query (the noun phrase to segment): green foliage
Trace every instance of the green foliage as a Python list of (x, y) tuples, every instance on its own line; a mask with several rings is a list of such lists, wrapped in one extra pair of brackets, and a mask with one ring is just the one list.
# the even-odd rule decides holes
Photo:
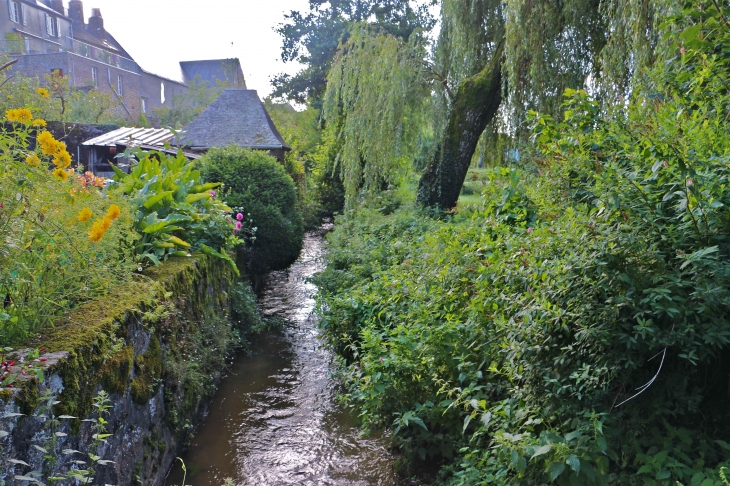
[(174, 157), (161, 152), (146, 153), (141, 151), (135, 153), (140, 160), (127, 175), (115, 167), (115, 180), (121, 192), (130, 197), (130, 202), (137, 211), (134, 221), (134, 227), (140, 237), (135, 243), (135, 252), (141, 261), (157, 265), (169, 256), (190, 256), (190, 251), (197, 251), (226, 260), (235, 270), (235, 264), (226, 252), (242, 241), (234, 234), (234, 228), (228, 215), (230, 208), (216, 198), (215, 189), (220, 188), (220, 183), (203, 183), (195, 162), (188, 161), (181, 153)]
[(376, 192), (396, 183), (410, 167), (418, 126), (415, 122), (428, 89), (420, 74), (420, 64), (424, 56), (423, 39), (418, 35), (412, 35), (409, 44), (365, 25), (354, 25), (347, 43), (343, 44), (334, 61), (327, 78), (327, 89), (324, 96), (323, 115), (327, 130), (332, 132), (331, 138), (337, 149), (335, 165), (340, 165), (347, 204), (352, 204), (360, 192)]
[(435, 22), (429, 13), (427, 4), (408, 0), (389, 0), (384, 2), (380, 0), (327, 0), (309, 3), (309, 12), (292, 11), (285, 16), (287, 22), (279, 26), (277, 32), (283, 37), (282, 58), (284, 62), (296, 61), (304, 65), (303, 69), (294, 76), (283, 74), (274, 77), (273, 82), (275, 88), (274, 97), (283, 98), (302, 104), (308, 102), (319, 103), (325, 91), (327, 75), (338, 50), (339, 44), (346, 42), (350, 34), (351, 24), (367, 22), (402, 40), (407, 41), (413, 32), (420, 29), (429, 30)]
[(721, 485), (730, 450), (730, 427), (726, 419), (730, 389), (727, 380), (730, 345), (730, 246), (726, 229), (730, 224), (728, 170), (730, 138), (727, 133), (729, 25), (711, 1), (699, 7), (693, 4), (667, 25), (667, 43), (661, 46), (661, 63), (643, 76), (626, 108), (612, 113), (582, 91), (568, 90), (561, 122), (534, 113), (535, 138), (544, 152), (535, 159), (541, 170), (495, 170), (484, 189), (482, 206), (438, 222), (412, 210), (401, 210), (387, 218), (369, 209), (340, 220), (331, 237), (327, 271), (319, 276), (321, 321), (327, 342), (349, 359), (347, 401), (358, 407), (367, 427), (392, 426), (396, 443), (412, 461), (441, 461), (444, 484), (690, 484)]
[[(29, 147), (32, 123), (41, 124), (42, 120), (26, 123), (16, 123), (11, 130), (0, 132), (0, 302), (0, 346), (24, 340), (34, 333), (49, 328), (55, 319), (81, 304), (107, 292), (112, 285), (130, 278), (135, 267), (131, 248), (135, 236), (129, 215), (130, 208), (123, 199), (88, 182), (88, 178), (67, 172), (59, 166), (53, 173), (48, 168), (53, 159), (62, 166), (71, 159), (63, 144), (53, 139), (48, 132), (38, 130), (39, 137), (46, 142), (33, 149)], [(112, 200), (116, 203), (116, 217), (108, 221), (107, 229), (97, 233), (98, 239), (90, 239), (91, 228), (107, 217), (105, 213), (112, 207)], [(68, 156), (67, 162), (60, 161), (54, 154)], [(19, 110), (31, 117), (29, 110)]]
[(223, 183), (226, 190), (226, 200), (232, 207), (241, 208), (241, 213), (256, 226), (255, 241), (245, 247), (239, 247), (238, 255), (240, 264), (255, 274), (263, 274), (271, 270), (284, 269), (296, 260), (302, 247), (304, 228), (302, 217), (298, 206), (296, 186), (281, 164), (272, 157), (263, 152), (250, 150), (234, 146), (221, 149), (212, 149), (202, 158), (204, 178), (211, 183)]

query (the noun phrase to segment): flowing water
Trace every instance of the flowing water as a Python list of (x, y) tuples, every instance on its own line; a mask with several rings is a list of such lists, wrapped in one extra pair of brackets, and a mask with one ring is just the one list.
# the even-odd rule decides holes
[[(186, 483), (195, 486), (220, 486), (229, 476), (238, 485), (255, 486), (306, 485), (400, 485), (393, 466), (393, 456), (387, 451), (385, 439), (378, 437), (361, 437), (351, 414), (337, 405), (337, 383), (332, 377), (331, 353), (321, 347), (315, 319), (312, 313), (316, 288), (306, 279), (322, 268), (323, 237), (312, 232), (305, 237), (304, 249), (298, 261), (288, 271), (272, 273), (261, 301), (263, 313), (285, 321), (284, 330), (263, 335), (254, 344), (253, 354), (237, 359), (216, 394), (207, 417), (198, 428), (188, 451), (183, 457), (188, 471)], [(182, 484), (181, 470), (177, 462), (165, 484), (169, 486)]]

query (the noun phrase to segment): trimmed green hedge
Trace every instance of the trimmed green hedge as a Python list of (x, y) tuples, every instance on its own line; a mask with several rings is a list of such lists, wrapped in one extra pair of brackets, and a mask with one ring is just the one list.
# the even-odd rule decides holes
[(243, 207), (247, 217), (251, 219), (253, 226), (257, 228), (253, 244), (238, 251), (238, 264), (254, 274), (263, 274), (269, 271), (287, 268), (297, 259), (301, 250), (304, 232), (304, 224), (298, 204), (296, 185), (283, 166), (272, 157), (263, 152), (230, 146), (222, 149), (212, 149), (202, 158), (204, 178), (210, 182), (223, 182), (227, 191), (225, 198), (227, 204), (233, 208)]

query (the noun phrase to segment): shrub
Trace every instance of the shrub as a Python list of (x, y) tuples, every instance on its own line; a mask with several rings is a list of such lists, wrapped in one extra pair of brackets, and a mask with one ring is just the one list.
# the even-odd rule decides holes
[(131, 203), (136, 210), (134, 226), (139, 235), (134, 250), (142, 262), (158, 264), (169, 256), (189, 256), (189, 251), (197, 251), (226, 260), (237, 271), (235, 264), (228, 254), (241, 241), (237, 235), (239, 228), (234, 226), (228, 214), (231, 209), (218, 199), (216, 190), (221, 183), (202, 184), (200, 173), (195, 162), (189, 161), (180, 152), (174, 157), (162, 152), (145, 152), (140, 150), (135, 153), (139, 161), (128, 175), (115, 167), (115, 179), (121, 192), (130, 197)]
[(283, 269), (289, 266), (297, 259), (302, 247), (304, 228), (302, 217), (298, 207), (296, 186), (281, 164), (267, 154), (234, 146), (221, 149), (212, 149), (203, 158), (203, 177), (210, 182), (222, 182), (226, 190), (225, 199), (231, 207), (242, 207), (256, 228), (255, 242), (238, 250), (239, 264), (254, 274), (263, 274), (269, 271)]

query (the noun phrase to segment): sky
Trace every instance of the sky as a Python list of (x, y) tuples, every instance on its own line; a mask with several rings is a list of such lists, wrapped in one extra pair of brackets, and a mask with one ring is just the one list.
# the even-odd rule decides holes
[(100, 8), (106, 30), (112, 34), (143, 69), (173, 79), (181, 80), (179, 61), (230, 58), (239, 57), (248, 88), (257, 90), (262, 99), (272, 92), (270, 80), (274, 75), (284, 72), (294, 74), (301, 67), (295, 63), (283, 63), (280, 58), (281, 38), (273, 29), (285, 20), (284, 13), (294, 10), (306, 11), (309, 0), (83, 0), (84, 14), (87, 22), (93, 8)]

